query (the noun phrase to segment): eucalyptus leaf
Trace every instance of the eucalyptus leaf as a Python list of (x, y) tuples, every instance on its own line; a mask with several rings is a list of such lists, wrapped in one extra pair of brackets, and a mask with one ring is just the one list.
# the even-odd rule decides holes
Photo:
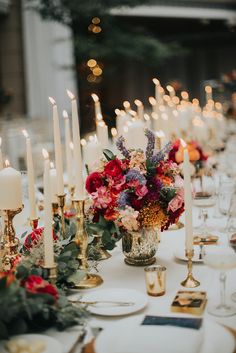
[(107, 160), (109, 161), (115, 159), (116, 157), (113, 153), (113, 152), (107, 149), (103, 149), (103, 153)]

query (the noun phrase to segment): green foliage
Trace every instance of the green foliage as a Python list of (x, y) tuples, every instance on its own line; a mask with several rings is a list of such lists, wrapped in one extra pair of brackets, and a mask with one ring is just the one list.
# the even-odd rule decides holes
[(103, 153), (107, 160), (108, 161), (112, 160), (116, 158), (116, 155), (113, 154), (113, 152), (107, 149), (105, 149), (104, 148)]
[(51, 327), (55, 327), (60, 330), (62, 330), (70, 326), (78, 324), (82, 324), (87, 316), (87, 312), (82, 308), (78, 306), (72, 306), (64, 295), (62, 293), (56, 303), (50, 294), (30, 294), (24, 288), (20, 286), (20, 281), (16, 280), (8, 286), (6, 284), (6, 277), (1, 279), (0, 280), (0, 339), (5, 339), (12, 335), (20, 334), (28, 332), (38, 332)]
[(160, 202), (163, 206), (163, 208), (167, 208), (169, 203), (174, 197), (176, 194), (176, 189), (168, 187), (164, 187), (160, 192), (160, 198), (159, 200)]
[(113, 221), (106, 221), (104, 217), (100, 215), (99, 220), (98, 222), (88, 222), (86, 226), (87, 230), (90, 235), (97, 234), (101, 235), (102, 239), (102, 244), (105, 250), (111, 250), (115, 247), (116, 243), (121, 237), (120, 231)]

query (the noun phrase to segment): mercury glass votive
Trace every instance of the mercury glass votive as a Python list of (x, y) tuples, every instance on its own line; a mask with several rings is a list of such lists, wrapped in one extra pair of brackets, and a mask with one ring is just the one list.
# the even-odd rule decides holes
[(149, 266), (145, 268), (144, 269), (145, 273), (146, 287), (148, 295), (153, 296), (161, 296), (165, 294), (166, 288), (166, 267), (159, 265), (152, 265), (154, 266)]

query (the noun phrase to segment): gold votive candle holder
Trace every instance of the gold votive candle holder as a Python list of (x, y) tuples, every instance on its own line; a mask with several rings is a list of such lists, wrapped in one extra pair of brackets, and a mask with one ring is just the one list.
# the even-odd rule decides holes
[(165, 294), (166, 290), (166, 267), (161, 265), (152, 265), (154, 266), (149, 266), (145, 268), (144, 267), (146, 284), (147, 294), (151, 296), (161, 296)]

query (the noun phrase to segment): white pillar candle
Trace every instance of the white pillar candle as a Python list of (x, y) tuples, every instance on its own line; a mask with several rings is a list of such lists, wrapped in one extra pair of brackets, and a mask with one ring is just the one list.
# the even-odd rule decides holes
[(80, 200), (84, 199), (84, 186), (82, 172), (82, 157), (81, 153), (80, 134), (79, 122), (78, 113), (77, 102), (74, 95), (68, 90), (67, 91), (68, 95), (71, 100), (72, 108), (72, 128), (73, 134), (74, 156), (74, 166), (75, 176), (74, 180), (75, 182), (75, 186), (74, 199), (76, 200)]
[(185, 213), (185, 246), (186, 250), (191, 251), (193, 248), (193, 236), (192, 215), (192, 193), (191, 184), (190, 167), (189, 156), (187, 148), (185, 141), (181, 140), (182, 145), (184, 148), (184, 159), (183, 163), (184, 183), (184, 191)]
[(131, 117), (130, 114), (125, 113), (125, 111), (121, 111), (118, 109), (115, 110), (116, 116), (116, 127), (118, 135), (119, 136), (123, 135), (124, 133), (124, 128), (129, 120), (130, 121), (131, 121)]
[(97, 138), (100, 143), (101, 143), (102, 149), (104, 149), (108, 148), (109, 141), (108, 140), (108, 127), (105, 123), (104, 121), (99, 121), (101, 122), (97, 122), (96, 127)]
[(70, 145), (71, 143), (71, 138), (70, 121), (68, 115), (68, 114), (64, 109), (63, 114), (65, 126), (65, 142), (66, 160), (66, 168), (68, 181), (68, 185), (69, 187), (73, 187), (73, 179), (72, 152)]
[(99, 97), (94, 93), (90, 96), (92, 96), (94, 102), (95, 112), (95, 119), (97, 120), (99, 115), (102, 115), (100, 101), (99, 102)]
[(133, 121), (132, 122), (128, 127), (127, 135), (125, 135), (125, 137), (127, 140), (128, 149), (129, 148), (136, 149), (140, 149), (144, 150), (146, 149), (147, 141), (144, 131), (145, 127), (145, 125), (143, 121), (139, 119)]
[(57, 106), (55, 101), (53, 98), (49, 97), (49, 99), (53, 106), (53, 123), (54, 139), (55, 159), (57, 174), (57, 194), (59, 195), (63, 195), (64, 193), (63, 171), (63, 167), (62, 148), (61, 142), (60, 127), (58, 113)]
[(51, 201), (50, 178), (50, 165), (49, 156), (46, 150), (44, 149), (43, 148), (44, 164), (44, 174), (43, 178), (44, 188), (44, 231), (43, 235), (44, 251), (44, 266), (47, 268), (53, 267), (54, 263), (54, 254), (53, 241), (52, 216)]
[(57, 172), (55, 168), (54, 169), (54, 165), (51, 161), (50, 165), (50, 169), (49, 173), (50, 177), (50, 187), (51, 203), (58, 203), (57, 190)]
[(151, 120), (149, 115), (148, 114), (144, 114), (144, 119), (146, 127), (146, 128), (151, 129), (152, 128), (151, 124)]
[(102, 148), (101, 143), (97, 140), (96, 136), (90, 136), (89, 139), (89, 141), (85, 143), (83, 143), (83, 151), (84, 163), (87, 165), (90, 172), (93, 171), (94, 167), (95, 167), (97, 162), (101, 159), (102, 155)]
[(30, 220), (35, 220), (37, 217), (36, 206), (35, 187), (35, 181), (34, 172), (33, 159), (32, 152), (31, 139), (30, 139), (26, 130), (22, 131), (26, 139), (26, 154), (27, 166), (28, 186), (28, 192), (30, 211)]
[(0, 170), (4, 169), (3, 168), (3, 159), (1, 145), (2, 147), (2, 139), (0, 136)]
[(15, 210), (21, 207), (22, 207), (22, 188), (21, 173), (13, 168), (9, 166), (9, 162), (7, 160), (6, 162), (6, 168), (3, 168), (0, 172), (0, 210)]
[(158, 131), (158, 130), (160, 126), (160, 119), (158, 114), (154, 112), (151, 114), (152, 120), (152, 128), (154, 131)]

